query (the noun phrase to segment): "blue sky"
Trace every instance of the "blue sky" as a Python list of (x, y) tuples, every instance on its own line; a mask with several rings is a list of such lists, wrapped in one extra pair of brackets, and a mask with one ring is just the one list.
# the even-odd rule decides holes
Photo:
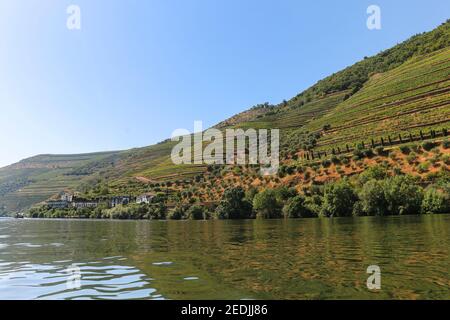
[[(202, 120), (205, 126), (210, 126), (255, 104), (264, 102), (277, 103), (293, 96), (322, 78), (368, 56), (390, 47), (417, 33), (430, 30), (449, 18), (450, 4), (447, 0), (414, 1), (410, 0), (285, 1), (247, 0), (58, 0), (0, 0), (0, 146), (0, 167), (37, 154), (48, 153), (76, 153), (124, 149), (149, 145), (169, 137), (173, 130), (180, 128), (192, 129), (194, 120)], [(371, 31), (366, 28), (366, 8), (373, 3), (382, 9), (382, 30)], [(72, 3), (81, 8), (81, 30), (68, 30), (66, 9)]]

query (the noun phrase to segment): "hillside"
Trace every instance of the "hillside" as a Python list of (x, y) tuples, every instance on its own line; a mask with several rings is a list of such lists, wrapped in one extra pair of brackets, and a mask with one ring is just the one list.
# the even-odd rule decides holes
[[(174, 143), (165, 141), (153, 146), (125, 151), (79, 155), (43, 155), (27, 159), (13, 165), (0, 169), (0, 208), (5, 207), (7, 211), (18, 211), (44, 200), (66, 189), (75, 190), (89, 196), (127, 194), (138, 194), (145, 191), (158, 191), (163, 188), (179, 197), (184, 192), (195, 194), (203, 202), (218, 201), (227, 185), (258, 186), (294, 185), (298, 187), (358, 173), (365, 168), (385, 159), (360, 160), (364, 164), (354, 162), (346, 169), (334, 166), (316, 171), (317, 159), (331, 159), (333, 153), (349, 157), (359, 144), (377, 146), (386, 141), (392, 141), (387, 147), (417, 140), (422, 135), (432, 134), (432, 140), (442, 140), (443, 129), (450, 129), (450, 21), (432, 31), (418, 35), (373, 57), (368, 58), (322, 80), (315, 85), (291, 99), (276, 105), (262, 104), (254, 107), (216, 125), (218, 129), (235, 128), (281, 128), (283, 171), (279, 177), (269, 180), (262, 179), (250, 168), (237, 168), (197, 166), (175, 166), (170, 159), (170, 152)], [(406, 170), (413, 170), (404, 158), (398, 157), (404, 160), (392, 163)], [(297, 168), (286, 174), (285, 167)], [(431, 156), (424, 156), (423, 161), (428, 161)]]

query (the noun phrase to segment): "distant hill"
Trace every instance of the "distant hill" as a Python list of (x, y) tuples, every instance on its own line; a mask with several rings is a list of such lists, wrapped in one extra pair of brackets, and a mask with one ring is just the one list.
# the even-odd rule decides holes
[[(433, 31), (417, 35), (395, 47), (363, 60), (322, 80), (298, 95), (277, 105), (261, 104), (221, 122), (214, 127), (221, 129), (230, 128), (280, 128), (282, 136), (282, 156), (286, 164), (309, 165), (304, 154), (312, 152), (323, 152), (330, 156), (332, 151), (353, 147), (362, 142), (381, 141), (381, 138), (416, 135), (421, 131), (427, 132), (449, 128), (450, 120), (450, 22), (447, 21)], [(153, 146), (123, 151), (76, 155), (40, 155), (0, 169), (0, 208), (16, 212), (42, 201), (64, 190), (75, 190), (87, 195), (110, 194), (132, 194), (177, 185), (173, 191), (187, 189), (193, 192), (206, 189), (196, 177), (211, 173), (212, 168), (203, 165), (177, 166), (170, 161), (170, 152), (174, 143), (168, 140)], [(258, 177), (250, 176), (244, 180), (232, 179), (230, 183), (259, 185)], [(215, 198), (210, 194), (209, 200)]]

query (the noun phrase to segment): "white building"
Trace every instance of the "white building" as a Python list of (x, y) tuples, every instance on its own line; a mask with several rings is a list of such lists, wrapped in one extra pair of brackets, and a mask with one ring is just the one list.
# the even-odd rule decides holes
[(149, 204), (154, 197), (154, 195), (152, 194), (142, 194), (136, 198), (136, 202), (137, 204), (144, 203)]
[(61, 200), (63, 201), (72, 202), (73, 200), (73, 194), (67, 193), (63, 193), (61, 196)]

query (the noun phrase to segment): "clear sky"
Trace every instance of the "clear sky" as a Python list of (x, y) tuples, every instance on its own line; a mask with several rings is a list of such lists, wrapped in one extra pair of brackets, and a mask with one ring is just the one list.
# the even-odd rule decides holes
[[(446, 0), (382, 0), (310, 1), (288, 0), (59, 0), (0, 0), (0, 167), (37, 154), (48, 153), (76, 153), (124, 149), (149, 145), (169, 137), (174, 129), (182, 128), (192, 129), (194, 120), (202, 120), (205, 126), (210, 126), (255, 104), (265, 102), (276, 103), (290, 98), (322, 78), (368, 56), (390, 47), (419, 32), (429, 31), (450, 17), (450, 2)], [(367, 8), (371, 3), (381, 7), (382, 29), (370, 31), (366, 28)], [(66, 28), (67, 8), (72, 3), (81, 8), (81, 30), (70, 30)]]

